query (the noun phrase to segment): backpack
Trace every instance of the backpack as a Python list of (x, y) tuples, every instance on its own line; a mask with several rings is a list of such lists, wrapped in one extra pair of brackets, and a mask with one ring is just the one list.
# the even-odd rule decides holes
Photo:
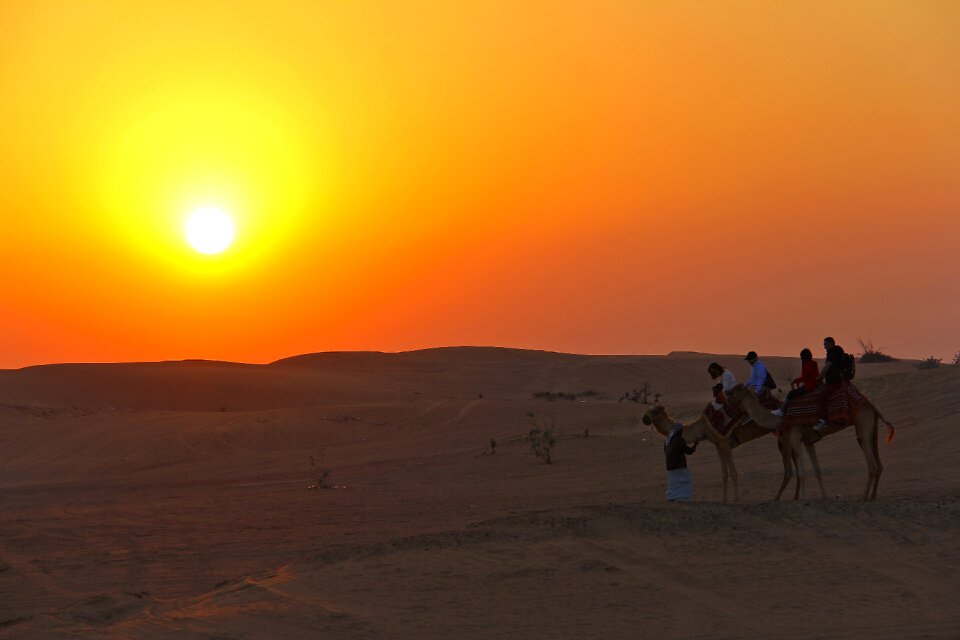
[(769, 371), (766, 371), (766, 376), (763, 385), (766, 388), (773, 390), (779, 388)]
[(841, 370), (841, 374), (844, 380), (849, 381), (854, 379), (856, 371), (855, 357), (848, 353), (844, 353), (842, 359)]

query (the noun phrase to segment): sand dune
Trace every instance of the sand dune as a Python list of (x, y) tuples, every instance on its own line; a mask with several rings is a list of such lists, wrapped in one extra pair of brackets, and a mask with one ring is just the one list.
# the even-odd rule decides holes
[[(397, 354), (365, 353), (311, 354), (264, 365), (200, 362), (44, 366), (0, 373), (0, 638), (625, 637), (950, 638), (960, 635), (957, 589), (960, 474), (949, 463), (960, 453), (955, 431), (960, 410), (960, 366), (920, 372), (910, 362), (860, 366), (857, 383), (898, 427), (895, 442), (881, 447), (885, 469), (877, 503), (858, 504), (866, 469), (852, 432), (840, 432), (818, 446), (832, 500), (770, 503), (781, 473), (774, 439), (762, 439), (736, 450), (742, 489), (741, 504), (720, 505), (719, 464), (707, 445), (690, 460), (695, 479), (694, 504), (666, 505), (660, 437), (638, 424), (644, 405), (618, 401), (623, 392), (649, 381), (677, 417), (692, 417), (706, 401), (706, 363), (717, 359), (745, 378), (741, 357), (676, 352), (667, 356), (588, 356), (486, 348), (447, 348)], [(562, 435), (552, 466), (538, 462), (521, 439), (535, 421), (554, 424)], [(321, 447), (336, 490), (311, 490), (309, 458)], [(797, 374), (795, 358), (766, 358), (781, 383)], [(553, 402), (532, 397), (539, 391), (600, 394)], [(481, 455), (491, 437), (497, 440), (496, 455)]]

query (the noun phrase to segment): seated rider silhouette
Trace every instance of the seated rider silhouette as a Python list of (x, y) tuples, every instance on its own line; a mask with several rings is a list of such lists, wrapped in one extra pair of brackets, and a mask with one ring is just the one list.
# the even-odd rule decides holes
[(726, 399), (723, 393), (730, 390), (737, 384), (734, 375), (719, 364), (713, 361), (708, 367), (708, 372), (713, 380), (717, 381), (712, 388), (715, 407), (719, 408), (725, 403)]
[(791, 400), (806, 394), (812, 392), (816, 389), (819, 372), (817, 362), (813, 359), (811, 349), (805, 348), (800, 352), (801, 364), (801, 375), (792, 381), (792, 389), (788, 393), (784, 402), (780, 409), (775, 410), (771, 413), (778, 416), (784, 416)]
[(743, 360), (747, 361), (751, 368), (750, 376), (745, 386), (754, 392), (758, 397), (765, 393), (769, 393), (769, 389), (775, 387), (775, 384), (768, 386), (769, 375), (766, 366), (758, 357), (757, 353), (751, 349)]
[(842, 371), (844, 356), (843, 348), (837, 345), (833, 337), (826, 337), (822, 343), (827, 354), (824, 366), (817, 378), (818, 383), (823, 383), (823, 389), (821, 393), (820, 419), (813, 427), (815, 431), (819, 431), (827, 427), (827, 412), (830, 400), (834, 393), (842, 387), (844, 382)]

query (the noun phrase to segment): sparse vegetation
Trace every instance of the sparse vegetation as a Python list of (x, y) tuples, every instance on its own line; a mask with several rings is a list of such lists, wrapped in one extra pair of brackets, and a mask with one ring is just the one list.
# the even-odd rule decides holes
[(955, 365), (960, 365), (960, 351), (959, 351), (954, 355), (952, 363)]
[(310, 456), (309, 463), (311, 473), (314, 483), (307, 488), (309, 489), (329, 489), (334, 487), (330, 483), (331, 472), (326, 466), (323, 449), (318, 447), (316, 456)]
[(576, 399), (576, 394), (571, 393), (557, 392), (542, 391), (540, 392), (535, 392), (532, 396), (536, 399), (540, 399), (549, 401), (564, 400), (572, 401)]
[(882, 351), (883, 347), (877, 347), (869, 336), (867, 339), (859, 338), (858, 342), (861, 348), (861, 352), (858, 358), (859, 362), (863, 364), (893, 362), (898, 360)]
[(654, 391), (649, 381), (645, 381), (642, 388), (625, 392), (623, 396), (619, 399), (619, 403), (625, 400), (637, 403), (650, 405), (659, 403), (662, 397), (662, 393)]
[(940, 367), (942, 360), (931, 355), (928, 358), (917, 364), (917, 368), (922, 369), (935, 369)]
[(604, 395), (598, 391), (588, 390), (579, 393), (542, 391), (533, 393), (533, 398), (542, 400), (553, 401), (562, 400), (573, 401), (579, 398), (600, 398)]
[(545, 423), (535, 424), (534, 428), (530, 430), (526, 438), (534, 455), (547, 464), (552, 464), (552, 450), (557, 443), (557, 439), (555, 435), (555, 419), (551, 417), (549, 424)]

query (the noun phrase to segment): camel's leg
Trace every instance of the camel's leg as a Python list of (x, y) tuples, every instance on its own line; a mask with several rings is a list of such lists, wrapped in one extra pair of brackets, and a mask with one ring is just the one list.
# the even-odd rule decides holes
[(800, 499), (800, 491), (801, 487), (799, 475), (799, 469), (797, 465), (797, 455), (796, 451), (791, 451), (791, 460), (797, 479), (795, 484), (795, 488), (794, 499), (795, 501)]
[[(863, 452), (867, 465), (868, 474), (862, 500), (868, 501), (875, 482), (878, 482), (879, 473), (878, 469), (875, 434), (876, 428), (873, 435), (869, 433), (869, 427), (867, 420), (863, 420), (858, 418), (856, 422), (857, 440)], [(866, 412), (861, 411), (860, 417)], [(873, 421), (876, 422), (875, 416)]]
[(793, 470), (793, 462), (789, 444), (789, 439), (782, 434), (778, 439), (778, 447), (781, 453), (783, 460), (784, 474), (782, 483), (775, 497), (775, 501), (779, 501), (785, 489), (794, 475)]
[(883, 471), (883, 467), (880, 459), (878, 443), (879, 419), (879, 413), (874, 410), (874, 417), (872, 439), (873, 450), (875, 458), (875, 471), (873, 487), (870, 499), (871, 501), (876, 499), (879, 482), (880, 477)]
[(734, 462), (732, 454), (732, 450), (728, 448), (727, 451), (727, 462), (728, 474), (732, 481), (733, 487), (734, 501), (739, 501), (738, 474)]
[(797, 474), (797, 486), (794, 498), (798, 500), (803, 498), (803, 494), (806, 471), (803, 459), (802, 434), (802, 428), (798, 427), (791, 427), (789, 431), (790, 446), (796, 462)]
[(818, 482), (821, 492), (821, 496), (824, 500), (828, 498), (826, 490), (823, 483), (821, 469), (818, 460), (814, 445), (811, 443), (803, 443), (807, 454), (810, 458), (814, 474)]
[(727, 488), (728, 476), (727, 457), (725, 451), (725, 447), (718, 445), (717, 450), (720, 462), (722, 485), (722, 490), (723, 496), (721, 501), (725, 504), (728, 500), (728, 490)]

